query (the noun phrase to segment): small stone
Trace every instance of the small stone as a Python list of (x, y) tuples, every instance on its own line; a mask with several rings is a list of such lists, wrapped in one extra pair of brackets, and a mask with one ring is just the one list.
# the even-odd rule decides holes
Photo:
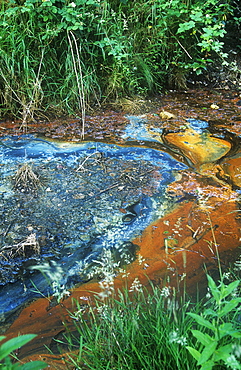
[(159, 113), (159, 117), (160, 115), (161, 119), (165, 119), (167, 120), (172, 119), (177, 117), (175, 115), (171, 113), (166, 111), (162, 111), (163, 112)]
[(210, 108), (213, 109), (219, 109), (219, 106), (215, 104), (211, 104)]

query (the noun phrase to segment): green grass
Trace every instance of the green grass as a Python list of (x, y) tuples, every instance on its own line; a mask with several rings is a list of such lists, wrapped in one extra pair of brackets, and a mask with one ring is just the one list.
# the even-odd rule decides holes
[(60, 115), (73, 113), (82, 117), (83, 123), (86, 109), (90, 105), (125, 96), (132, 97), (138, 95), (145, 96), (158, 93), (169, 85), (176, 88), (186, 88), (186, 78), (190, 72), (202, 73), (212, 61), (224, 63), (226, 57), (223, 51), (223, 40), (226, 34), (226, 24), (235, 26), (241, 22), (238, 17), (232, 18), (236, 2), (213, 0), (203, 2), (196, 0), (191, 1), (139, 0), (134, 2), (126, 0), (121, 1), (109, 0), (76, 0), (72, 2), (68, 0), (11, 0), (0, 2), (0, 108), (2, 115), (14, 115), (22, 119), (24, 124), (34, 118), (50, 114)]
[(153, 288), (152, 293), (138, 293), (131, 296), (129, 293), (119, 293), (119, 300), (114, 300), (108, 299), (108, 303), (97, 299), (95, 303), (95, 307), (88, 307), (86, 315), (79, 304), (78, 309), (74, 316), (75, 323), (78, 335), (74, 338), (70, 335), (67, 339), (71, 342), (80, 342), (80, 350), (77, 356), (71, 358), (77, 369), (82, 369), (82, 364), (86, 364), (88, 369), (127, 369), (131, 370), (138, 369), (154, 370), (163, 368), (167, 369), (194, 369), (195, 362), (189, 354), (185, 347), (186, 341), (186, 335), (190, 328), (192, 320), (187, 316), (183, 316), (189, 305), (185, 303), (181, 310), (176, 308), (174, 298), (168, 301), (160, 295), (160, 290)]
[(177, 300), (174, 290), (167, 288), (161, 289), (153, 286), (149, 292), (140, 285), (137, 280), (130, 291), (119, 292), (118, 297), (114, 298), (112, 289), (109, 297), (96, 297), (94, 304), (89, 304), (86, 300), (75, 301), (76, 311), (72, 316), (76, 329), (75, 335), (68, 331), (64, 341), (58, 341), (68, 345), (73, 354), (69, 357), (69, 361), (78, 369), (102, 370), (106, 369), (127, 370), (172, 370), (176, 369), (181, 370), (241, 369), (241, 340), (239, 311), (240, 305), (239, 290), (240, 280), (225, 285), (223, 278), (217, 286), (208, 274), (208, 297), (197, 303), (185, 302), (181, 299)]

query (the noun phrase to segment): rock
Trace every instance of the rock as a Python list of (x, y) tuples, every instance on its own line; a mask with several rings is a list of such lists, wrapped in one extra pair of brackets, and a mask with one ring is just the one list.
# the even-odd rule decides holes
[(210, 108), (213, 109), (219, 109), (219, 106), (213, 103), (214, 104), (211, 104)]
[(206, 130), (200, 133), (192, 129), (188, 129), (182, 132), (173, 133), (169, 133), (165, 135), (165, 140), (167, 144), (174, 146), (180, 149), (183, 155), (189, 160), (190, 160), (195, 167), (199, 169), (202, 164), (214, 162), (221, 158), (228, 153), (231, 148), (231, 144), (225, 140), (211, 136), (211, 134)]
[(172, 119), (177, 117), (175, 115), (171, 113), (166, 111), (161, 111), (163, 112), (159, 113), (160, 118), (163, 119), (167, 120)]

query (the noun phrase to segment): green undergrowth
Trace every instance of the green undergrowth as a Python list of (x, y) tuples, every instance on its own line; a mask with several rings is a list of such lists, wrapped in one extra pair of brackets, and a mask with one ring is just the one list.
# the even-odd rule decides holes
[[(111, 267), (102, 265), (104, 276), (99, 282), (100, 290), (92, 299), (88, 296), (83, 296), (73, 300), (74, 309), (69, 314), (72, 323), (69, 327), (70, 320), (65, 323), (65, 332), (57, 339), (55, 348), (65, 352), (66, 368), (89, 370), (170, 370), (241, 370), (241, 314), (240, 277), (233, 279), (234, 274), (230, 273), (219, 274), (221, 279), (217, 282), (207, 273), (207, 293), (205, 297), (196, 301), (190, 300), (186, 294), (176, 293), (176, 289), (167, 284), (162, 288), (151, 283), (149, 289), (143, 286), (137, 277), (125, 290), (115, 292)], [(46, 364), (42, 362), (30, 362), (22, 365), (18, 360), (16, 350), (36, 336), (31, 334), (11, 339), (0, 346), (0, 369), (11, 370), (17, 368), (26, 369), (38, 369), (45, 368)], [(236, 267), (240, 269), (239, 261)]]
[(210, 0), (206, 1), (196, 0), (141, 0), (135, 1), (121, 0), (4, 0), (0, 4), (0, 106), (2, 114), (13, 114), (22, 119), (23, 125), (37, 116), (44, 117), (49, 114), (60, 115), (73, 112), (84, 119), (86, 111), (90, 105), (99, 104), (110, 99), (117, 99), (124, 96), (145, 96), (149, 94), (158, 93), (166, 86), (177, 88), (186, 88), (186, 77), (191, 73), (200, 74), (207, 69), (208, 65), (218, 60), (225, 65), (227, 56), (223, 50), (227, 26), (231, 29), (239, 25), (240, 19), (235, 0)]
[(59, 345), (67, 345), (70, 352), (68, 363), (74, 365), (75, 369), (83, 369), (102, 370), (106, 369), (127, 370), (158, 370), (162, 369), (195, 370), (241, 369), (241, 356), (240, 283), (240, 279), (226, 284), (223, 276), (217, 285), (208, 274), (208, 292), (206, 297), (197, 303), (181, 299), (177, 299), (174, 289), (167, 286), (161, 289), (153, 286), (149, 292), (135, 279), (128, 291), (121, 292), (114, 298), (112, 289), (109, 296), (101, 294), (97, 295), (93, 305), (86, 296), (75, 302), (76, 310), (71, 316), (76, 328), (75, 335), (67, 330), (63, 340), (58, 340)]

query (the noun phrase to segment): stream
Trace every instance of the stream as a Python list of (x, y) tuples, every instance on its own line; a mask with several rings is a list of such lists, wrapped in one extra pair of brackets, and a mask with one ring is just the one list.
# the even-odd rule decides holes
[(68, 310), (72, 310), (72, 299), (83, 300), (101, 290), (104, 269), (111, 264), (111, 272), (114, 278), (116, 290), (124, 286), (131, 288), (135, 279), (145, 286), (151, 281), (153, 285), (164, 286), (169, 285), (179, 293), (185, 287), (190, 294), (196, 294), (198, 284), (200, 296), (206, 293), (205, 268), (218, 277), (218, 257), (224, 270), (228, 270), (240, 258), (241, 230), (240, 196), (241, 190), (241, 163), (240, 140), (241, 132), (240, 97), (235, 91), (199, 91), (175, 92), (134, 108), (121, 107), (123, 111), (105, 111), (86, 117), (85, 141), (80, 140), (81, 129), (80, 120), (70, 119), (63, 121), (29, 123), (27, 135), (17, 131), (18, 122), (1, 123), (2, 133), (0, 143), (0, 238), (0, 319), (2, 330), (9, 338), (22, 333), (36, 333), (40, 336), (18, 355), (26, 360), (29, 355), (45, 353), (44, 345), (51, 347), (57, 335), (63, 331), (63, 317), (68, 318)]

